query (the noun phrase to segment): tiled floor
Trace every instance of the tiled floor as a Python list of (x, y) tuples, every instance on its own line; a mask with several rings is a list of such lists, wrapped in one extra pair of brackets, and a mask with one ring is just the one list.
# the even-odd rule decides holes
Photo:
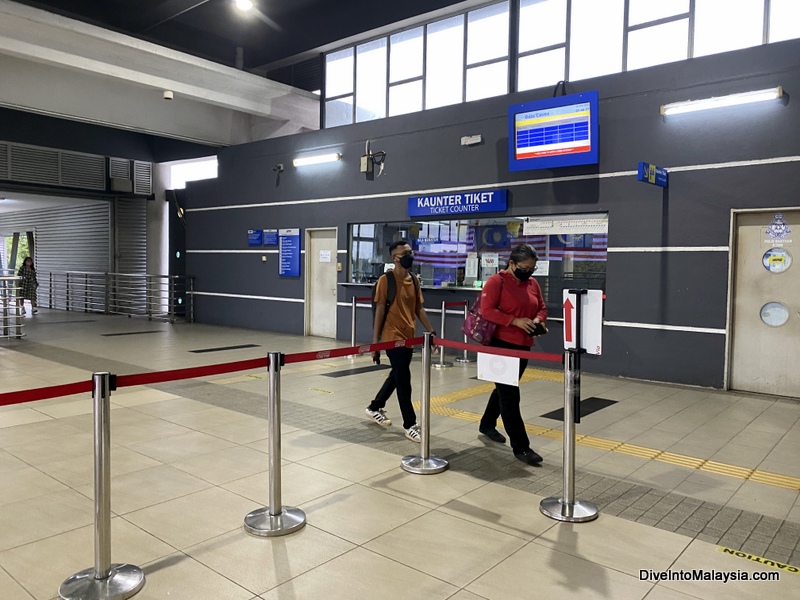
[[(439, 475), (412, 475), (400, 469), (400, 457), (420, 451), (396, 425), (385, 430), (366, 420), (362, 412), (387, 371), (370, 371), (333, 378), (327, 375), (371, 364), (362, 357), (293, 364), (282, 370), (282, 500), (308, 514), (306, 528), (283, 538), (258, 538), (243, 532), (243, 516), (268, 502), (269, 437), (265, 373), (253, 371), (118, 390), (112, 394), (112, 561), (141, 565), (148, 580), (136, 598), (277, 600), (414, 598), (464, 600), (541, 598), (683, 600), (757, 597), (800, 598), (800, 529), (799, 404), (792, 400), (583, 375), (582, 394), (617, 402), (583, 419), (578, 432), (576, 485), (578, 497), (598, 504), (602, 513), (596, 522), (573, 524), (555, 522), (538, 512), (541, 498), (562, 493), (560, 422), (540, 416), (563, 406), (563, 388), (557, 372), (530, 369), (522, 386), (523, 412), (534, 447), (546, 458), (542, 467), (530, 468), (513, 459), (509, 449), (477, 436), (475, 421), (487, 399), (486, 385), (473, 379), (475, 364), (432, 372), (431, 454), (448, 459), (451, 469)], [(53, 599), (63, 579), (93, 565), (92, 401), (86, 394), (0, 408), (0, 600)], [(329, 340), (200, 325), (162, 324), (123, 318), (44, 311), (27, 319), (27, 339), (0, 342), (0, 393), (84, 380), (95, 370), (124, 374), (204, 365), (263, 356), (267, 351), (296, 352), (342, 346)], [(683, 581), (682, 571), (738, 575), (738, 581)], [(259, 347), (196, 354), (192, 350), (252, 343)], [(742, 573), (779, 574), (780, 581), (742, 581)], [(417, 393), (421, 361), (411, 363)], [(153, 330), (149, 335), (104, 335)], [(392, 401), (389, 416), (400, 417)]]

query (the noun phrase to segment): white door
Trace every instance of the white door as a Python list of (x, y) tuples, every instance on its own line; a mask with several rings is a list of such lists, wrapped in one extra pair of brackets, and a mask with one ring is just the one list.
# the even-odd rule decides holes
[(800, 396), (800, 211), (776, 211), (737, 214), (735, 223), (733, 284), (730, 374), (730, 387), (739, 390), (786, 396)]
[(306, 229), (306, 253), (305, 257), (307, 278), (306, 283), (306, 324), (305, 331), (306, 335), (332, 338), (336, 338), (337, 286), (337, 229)]

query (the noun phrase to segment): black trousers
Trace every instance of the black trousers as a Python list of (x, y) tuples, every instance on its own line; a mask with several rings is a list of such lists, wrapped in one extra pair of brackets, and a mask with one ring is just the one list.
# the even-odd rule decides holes
[[(502, 417), (504, 429), (508, 433), (513, 453), (520, 453), (530, 449), (530, 443), (520, 411), (520, 387), (497, 383), (490, 397), (480, 424), (480, 428), (496, 428), (498, 417)], [(489, 346), (527, 351), (531, 351), (528, 346), (515, 345), (493, 337)], [(528, 364), (528, 359), (520, 359), (520, 366), (519, 377), (521, 378)]]
[(398, 401), (403, 419), (403, 426), (406, 430), (417, 423), (411, 397), (412, 393), (410, 364), (414, 349), (404, 347), (386, 350), (386, 354), (389, 359), (392, 369), (375, 398), (369, 405), (369, 409), (374, 411), (385, 407), (393, 392), (397, 392)]

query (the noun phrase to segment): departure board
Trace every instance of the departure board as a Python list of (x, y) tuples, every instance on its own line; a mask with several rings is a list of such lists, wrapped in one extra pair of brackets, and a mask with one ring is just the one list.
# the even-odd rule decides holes
[(520, 159), (585, 152), (591, 151), (590, 118), (591, 113), (590, 104), (587, 102), (578, 104), (528, 112), (515, 115), (516, 158)]

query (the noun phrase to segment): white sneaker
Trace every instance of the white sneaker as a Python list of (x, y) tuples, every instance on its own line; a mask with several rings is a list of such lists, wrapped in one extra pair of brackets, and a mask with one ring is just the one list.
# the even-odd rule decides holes
[(386, 415), (385, 409), (381, 408), (376, 411), (370, 410), (368, 406), (365, 411), (365, 413), (378, 424), (383, 427), (387, 427), (391, 426), (392, 422)]
[(420, 425), (416, 424), (411, 427), (405, 430), (405, 437), (410, 440), (419, 443), (421, 443)]

